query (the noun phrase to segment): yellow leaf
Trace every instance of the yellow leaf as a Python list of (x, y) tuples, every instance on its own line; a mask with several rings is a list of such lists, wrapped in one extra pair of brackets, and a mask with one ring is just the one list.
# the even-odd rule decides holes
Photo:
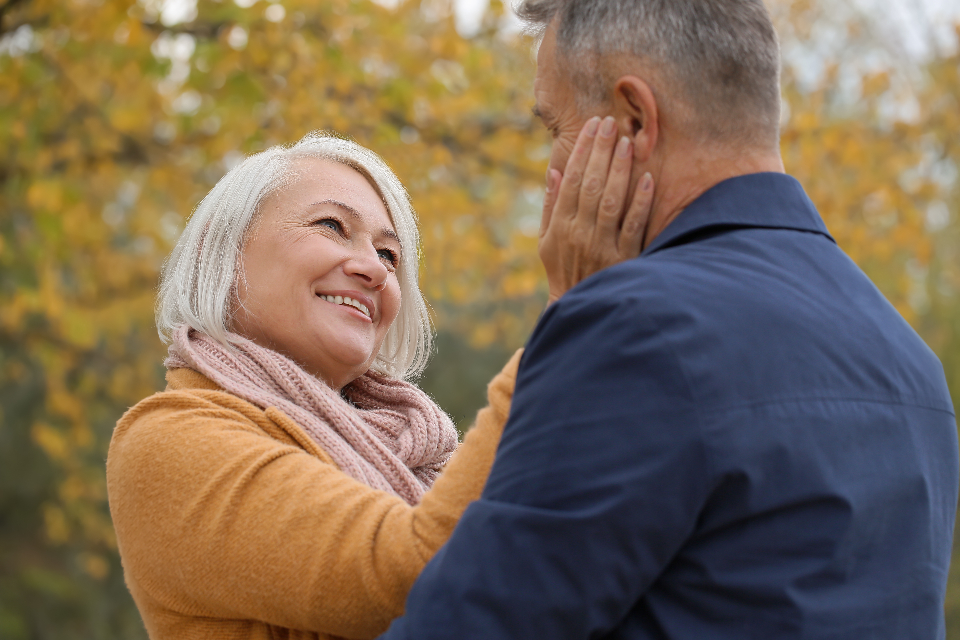
[(33, 440), (52, 460), (59, 461), (65, 460), (68, 456), (70, 452), (67, 440), (60, 431), (44, 423), (35, 423), (31, 430), (31, 435)]

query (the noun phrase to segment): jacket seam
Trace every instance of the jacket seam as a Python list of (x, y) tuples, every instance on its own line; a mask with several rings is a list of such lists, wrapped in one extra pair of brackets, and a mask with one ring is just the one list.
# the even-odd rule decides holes
[(955, 418), (955, 411), (939, 406), (935, 406), (918, 401), (896, 400), (889, 400), (864, 396), (835, 396), (822, 394), (814, 395), (790, 396), (765, 400), (760, 400), (738, 403), (721, 404), (704, 410), (711, 414), (724, 412), (737, 409), (742, 409), (785, 404), (806, 401), (829, 401), (845, 403), (858, 403), (910, 407), (943, 413)]

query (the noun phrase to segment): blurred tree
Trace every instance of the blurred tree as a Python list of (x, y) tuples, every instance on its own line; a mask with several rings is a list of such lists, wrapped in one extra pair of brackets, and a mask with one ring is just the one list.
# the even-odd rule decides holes
[[(533, 65), (527, 41), (503, 34), (501, 4), (494, 1), (477, 35), (467, 40), (456, 34), (448, 0), (407, 1), (392, 11), (366, 1), (249, 0), (184, 2), (157, 0), (0, 0), (0, 549), (0, 638), (136, 638), (145, 635), (124, 587), (105, 499), (103, 463), (112, 425), (125, 408), (162, 387), (162, 349), (152, 324), (153, 296), (159, 267), (193, 206), (241, 156), (322, 128), (338, 131), (381, 153), (407, 185), (421, 218), (424, 243), (423, 283), (441, 330), (437, 358), (422, 383), (465, 427), (483, 398), (483, 384), (531, 329), (545, 294), (535, 247), (549, 138), (530, 117)], [(921, 107), (912, 119), (896, 117), (904, 86), (895, 72), (850, 72), (834, 57), (820, 79), (810, 85), (788, 70), (784, 90), (790, 116), (784, 122), (783, 148), (787, 169), (804, 183), (840, 243), (940, 353), (957, 394), (960, 390), (957, 161), (958, 57), (937, 58), (922, 69), (911, 95)], [(776, 3), (786, 52), (831, 16), (812, 0)], [(854, 21), (840, 23), (852, 42), (869, 46), (871, 35)], [(951, 590), (951, 624), (960, 625), (960, 595)], [(853, 99), (845, 78), (860, 79)]]
[[(927, 66), (927, 81), (919, 98), (923, 111), (921, 119), (923, 159), (922, 170), (928, 175), (935, 186), (934, 194), (926, 205), (927, 229), (932, 238), (934, 250), (929, 264), (909, 263), (908, 274), (912, 279), (916, 307), (921, 313), (916, 326), (943, 362), (956, 409), (960, 404), (960, 289), (960, 165), (960, 146), (957, 142), (957, 133), (960, 129), (960, 51), (941, 57)], [(960, 639), (960, 543), (955, 528), (954, 553), (948, 585), (946, 608), (947, 614), (947, 637)], [(960, 42), (960, 26), (956, 34)]]

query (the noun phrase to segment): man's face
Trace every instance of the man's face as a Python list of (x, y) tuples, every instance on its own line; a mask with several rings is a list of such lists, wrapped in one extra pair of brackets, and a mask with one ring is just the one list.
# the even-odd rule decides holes
[(534, 91), (536, 103), (534, 111), (553, 135), (553, 142), (549, 166), (563, 173), (578, 136), (585, 122), (594, 115), (605, 115), (598, 111), (594, 112), (579, 112), (576, 103), (576, 93), (568, 74), (563, 73), (556, 49), (556, 24), (551, 22), (546, 31), (538, 52), (537, 61), (537, 71), (534, 83)]

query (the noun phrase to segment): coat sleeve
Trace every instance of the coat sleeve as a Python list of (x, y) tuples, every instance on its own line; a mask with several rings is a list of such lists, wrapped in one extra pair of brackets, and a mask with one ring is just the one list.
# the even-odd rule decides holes
[(644, 595), (694, 529), (698, 514), (708, 492), (708, 460), (700, 443), (696, 405), (672, 347), (641, 305), (609, 296), (603, 298), (570, 292), (548, 310), (527, 346), (518, 378), (513, 406), (493, 468), (481, 498), (468, 507), (450, 540), (427, 566), (409, 594), (406, 614), (394, 622), (383, 640), (458, 640), (462, 638), (582, 640), (609, 636)]
[(209, 399), (210, 393), (165, 392), (141, 403), (120, 420), (112, 441), (106, 466), (110, 505), (127, 579), (163, 607), (190, 616), (256, 620), (277, 626), (352, 638), (372, 638), (386, 629), (390, 621), (402, 613), (405, 595), (426, 563), (449, 536), (467, 504), (479, 496), (488, 473), (508, 414), (520, 351), (488, 387), (489, 402), (435, 484), (414, 508), (396, 496), (368, 487), (298, 447), (266, 436), (254, 415)]

